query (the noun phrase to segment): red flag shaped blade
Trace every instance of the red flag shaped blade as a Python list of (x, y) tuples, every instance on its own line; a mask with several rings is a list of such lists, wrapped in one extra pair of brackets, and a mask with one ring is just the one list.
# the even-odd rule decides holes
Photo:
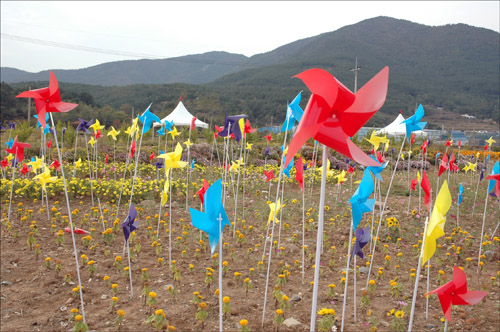
[(303, 191), (303, 180), (304, 182), (303, 173), (303, 162), (301, 157), (300, 156), (295, 164), (296, 172), (296, 180), (298, 181), (301, 191)]
[(422, 190), (423, 190), (425, 194), (424, 199), (424, 203), (427, 208), (429, 208), (430, 202), (430, 190), (431, 192), (430, 182), (424, 169), (423, 171), (421, 183)]
[(412, 179), (410, 189), (412, 190), (416, 190), (416, 187), (418, 183), (418, 179)]
[(443, 158), (442, 158), (438, 174), (438, 177), (440, 177), (443, 172), (448, 169), (448, 158), (447, 154), (443, 154)]

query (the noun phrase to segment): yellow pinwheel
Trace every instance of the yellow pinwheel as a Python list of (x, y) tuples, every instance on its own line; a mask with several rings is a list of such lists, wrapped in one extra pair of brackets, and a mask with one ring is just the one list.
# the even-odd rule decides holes
[(93, 147), (96, 142), (94, 139), (93, 135), (89, 141), (88, 140), (88, 144), (89, 144)]
[(249, 143), (247, 143), (246, 146), (246, 150), (247, 150), (251, 151), (252, 149), (253, 144)]
[(485, 140), (485, 141), (488, 145), (490, 148), (492, 144), (497, 142), (493, 139), (492, 135), (488, 140)]
[(161, 197), (161, 202), (162, 206), (166, 204), (167, 203), (169, 188), (169, 178), (167, 177), (165, 182)]
[(35, 161), (28, 162), (28, 166), (31, 166), (32, 173), (33, 171), (35, 174), (38, 169), (42, 169), (44, 165), (44, 156), (42, 156), (42, 158), (35, 157)]
[(400, 155), (402, 160), (404, 161), (405, 159), (404, 153), (402, 151), (401, 155)]
[(95, 123), (89, 126), (89, 128), (92, 128), (95, 134), (99, 130), (101, 130), (105, 128), (105, 127), (103, 124), (102, 127), (98, 119), (96, 119)]
[(389, 138), (385, 144), (384, 148), (384, 152), (387, 152), (390, 144), (390, 141)]
[(381, 143), (386, 144), (387, 144), (388, 140), (386, 136), (382, 137), (379, 137), (375, 135), (375, 130), (373, 130), (371, 134), (370, 139), (365, 139), (373, 145), (375, 151), (377, 151)]
[(113, 140), (116, 141), (117, 139), (117, 135), (122, 131), (118, 131), (112, 126), (111, 125), (111, 129), (107, 134), (107, 136), (112, 136)]
[(176, 136), (180, 135), (180, 134), (177, 130), (175, 126), (174, 125), (173, 129), (168, 132), (171, 136), (172, 139), (175, 139)]
[(184, 144), (186, 147), (187, 148), (188, 148), (194, 144), (192, 143), (191, 143), (189, 139), (188, 140), (184, 142)]
[(346, 181), (346, 172), (345, 170), (341, 170), (343, 171), (338, 175), (337, 175), (334, 177), (338, 180), (337, 184), (341, 184)]
[(448, 186), (446, 179), (440, 189), (440, 190), (436, 199), (434, 207), (427, 227), (424, 250), (422, 260), (422, 264), (424, 264), (432, 257), (435, 252), (436, 246), (436, 240), (441, 237), (445, 235), (444, 231), (444, 227), (446, 219), (446, 215), (448, 211), (451, 206), (452, 198)]
[(9, 155), (8, 153), (6, 157), (8, 161), (8, 162), (12, 162), (11, 161), (14, 157), (14, 155), (9, 153)]
[(230, 166), (229, 171), (233, 172), (237, 172), (240, 166), (243, 165), (243, 161), (241, 157), (237, 162), (231, 161), (232, 165)]
[(277, 207), (276, 209), (276, 203), (272, 203), (268, 204), (270, 209), (267, 225), (269, 225), (269, 224), (273, 218), (274, 217), (275, 224), (281, 222), (276, 217), (281, 209), (282, 204), (281, 206), (280, 198), (278, 198)]
[(56, 176), (52, 177), (50, 175), (50, 171), (49, 167), (45, 165), (45, 171), (42, 173), (38, 175), (33, 178), (35, 180), (39, 180), (43, 190), (46, 191), (46, 184), (55, 182), (57, 179), (57, 177)]
[(182, 153), (183, 149), (179, 142), (177, 144), (175, 149), (174, 152), (166, 153), (160, 155), (157, 157), (165, 160), (165, 172), (167, 175), (170, 168), (182, 168), (186, 166), (188, 162), (181, 161)]
[(75, 168), (80, 168), (82, 164), (81, 158), (80, 158), (76, 161), (75, 162)]
[[(335, 171), (330, 169), (330, 164), (331, 164), (329, 159), (327, 159), (327, 177), (334, 176), (335, 172)], [(323, 168), (323, 166), (322, 166), (318, 168), (318, 172), (321, 174), (322, 174)]]

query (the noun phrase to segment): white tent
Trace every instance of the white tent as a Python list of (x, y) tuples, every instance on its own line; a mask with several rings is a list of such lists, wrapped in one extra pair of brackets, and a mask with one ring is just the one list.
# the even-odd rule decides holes
[[(385, 127), (375, 132), (376, 135), (386, 135), (384, 134), (391, 136), (401, 136), (406, 135), (406, 127), (404, 123), (401, 123), (406, 119), (402, 116), (401, 112), (394, 121)], [(416, 137), (417, 136), (427, 136), (427, 135), (424, 131), (420, 130), (418, 131), (414, 131)]]
[[(182, 101), (179, 101), (179, 103), (173, 111), (168, 115), (161, 120), (163, 125), (166, 121), (173, 121), (174, 126), (187, 126), (191, 125), (191, 123), (193, 116), (185, 107)], [(198, 119), (196, 119), (195, 123), (195, 127), (208, 128), (208, 124)], [(160, 126), (159, 122), (154, 124), (155, 127)]]

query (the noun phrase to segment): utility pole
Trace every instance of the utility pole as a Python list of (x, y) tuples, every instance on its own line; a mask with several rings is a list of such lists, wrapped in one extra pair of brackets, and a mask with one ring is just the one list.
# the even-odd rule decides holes
[(359, 65), (358, 67), (357, 58), (356, 56), (355, 68), (350, 68), (349, 70), (353, 72), (354, 72), (354, 78), (355, 76), (354, 83), (354, 93), (358, 92), (357, 91), (357, 77), (358, 72), (361, 68)]

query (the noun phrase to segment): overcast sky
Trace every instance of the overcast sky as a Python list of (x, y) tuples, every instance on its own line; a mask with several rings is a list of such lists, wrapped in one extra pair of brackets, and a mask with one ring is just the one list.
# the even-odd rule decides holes
[(351, 2), (335, 1), (304, 2), (300, 1), (217, 2), (167, 1), (112, 1), (108, 2), (98, 1), (57, 1), (51, 2), (5, 1), (1, 0), (1, 67), (12, 67), (33, 72), (50, 69), (77, 69), (113, 61), (147, 58), (156, 59), (215, 51), (224, 51), (249, 56), (270, 51), (278, 47), (297, 40), (336, 30), (344, 26), (377, 16), (387, 16), (432, 26), (459, 23), (485, 28), (500, 32), (499, 1), (446, 1), (402, 2), (386, 1)]

